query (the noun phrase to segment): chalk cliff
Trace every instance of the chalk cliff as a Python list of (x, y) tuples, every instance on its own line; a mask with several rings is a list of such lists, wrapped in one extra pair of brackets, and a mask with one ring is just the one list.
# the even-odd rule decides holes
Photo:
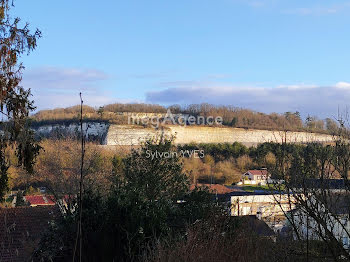
[[(293, 132), (273, 131), (237, 128), (221, 127), (187, 126), (188, 127), (177, 126), (168, 126), (163, 130), (166, 135), (175, 135), (175, 144), (182, 144), (194, 142), (197, 143), (229, 143), (238, 142), (250, 145), (254, 145), (265, 142), (280, 142), (285, 141), (289, 143), (320, 142), (329, 142), (333, 141), (333, 137), (331, 135), (303, 132)], [(161, 132), (162, 131), (151, 128), (144, 128), (139, 126), (121, 125), (110, 125), (104, 144), (109, 145), (138, 145), (143, 141)]]

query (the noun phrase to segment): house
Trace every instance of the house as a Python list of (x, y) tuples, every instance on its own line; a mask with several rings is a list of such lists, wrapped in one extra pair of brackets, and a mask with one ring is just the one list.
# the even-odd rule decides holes
[(243, 216), (252, 215), (256, 216), (260, 219), (267, 223), (271, 228), (277, 232), (281, 230), (284, 226), (286, 218), (286, 214), (290, 211), (296, 207), (291, 201), (291, 196), (286, 194), (281, 194), (263, 193), (259, 194), (253, 193), (255, 194), (237, 195), (231, 195), (231, 216)]
[(50, 222), (55, 220), (59, 214), (57, 206), (45, 206), (31, 207), (25, 206), (27, 207), (4, 208), (0, 208), (0, 262), (7, 262), (32, 261), (30, 257), (33, 251), (36, 249), (42, 235), (44, 233), (48, 230)]
[(55, 205), (54, 199), (52, 196), (46, 195), (48, 196), (40, 195), (33, 195), (31, 196), (24, 196), (23, 198), (29, 205), (33, 207), (38, 206), (51, 206)]
[(255, 184), (266, 185), (267, 181), (270, 177), (271, 176), (268, 172), (267, 169), (262, 169), (260, 170), (249, 170), (245, 173), (243, 175), (243, 183), (246, 184)]

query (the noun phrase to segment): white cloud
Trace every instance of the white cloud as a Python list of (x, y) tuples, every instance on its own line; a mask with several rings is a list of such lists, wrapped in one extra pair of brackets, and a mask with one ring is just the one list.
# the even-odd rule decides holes
[[(340, 81), (331, 86), (327, 87), (304, 83), (289, 85), (279, 85), (275, 87), (266, 87), (253, 84), (249, 85), (235, 85), (226, 83), (202, 80), (203, 81), (181, 81), (163, 82), (159, 84), (158, 90), (146, 92), (146, 102), (166, 104), (187, 104), (203, 102), (247, 108), (263, 112), (275, 112), (298, 111), (305, 115), (314, 114), (323, 117), (331, 117), (337, 114), (338, 106), (342, 109), (350, 104), (350, 82)], [(26, 71), (21, 84), (26, 88), (31, 88), (36, 105), (39, 110), (50, 108), (71, 106), (79, 103), (79, 92), (83, 93), (84, 104), (94, 106), (99, 106), (110, 103), (119, 102), (142, 102), (133, 100), (116, 100), (108, 90), (102, 89), (101, 84), (109, 77), (103, 72), (92, 69), (60, 68), (54, 67), (44, 67)]]
[(302, 89), (315, 88), (319, 87), (317, 85), (303, 84), (295, 84), (293, 85), (281, 85), (277, 86), (277, 88), (281, 88), (294, 89)]
[(45, 92), (53, 92), (66, 90), (77, 89), (81, 88), (85, 90), (88, 90), (95, 86), (97, 82), (107, 79), (108, 77), (104, 72), (93, 69), (62, 68), (56, 67), (41, 67), (29, 70), (24, 72), (23, 83), (27, 85), (36, 89), (45, 90)]
[(59, 107), (65, 107), (79, 104), (79, 92), (83, 93), (84, 103), (93, 106), (97, 106), (116, 101), (108, 93), (99, 87), (99, 82), (107, 79), (108, 75), (101, 71), (93, 69), (63, 68), (55, 67), (41, 67), (25, 71), (24, 74), (22, 84), (25, 88), (29, 88), (32, 90), (33, 98), (38, 109), (38, 110)]
[[(34, 94), (35, 105), (36, 105), (38, 110), (58, 108), (62, 108), (71, 106), (76, 105), (80, 103), (79, 93), (71, 94), (67, 95), (59, 94), (55, 95), (53, 94), (43, 94), (37, 93), (39, 94)], [(116, 100), (112, 99), (107, 96), (92, 94), (83, 94), (83, 98), (84, 104), (91, 106), (96, 107), (106, 104), (116, 102)]]
[(205, 102), (220, 105), (234, 105), (232, 106), (247, 108), (263, 112), (275, 112), (298, 111), (305, 115), (310, 114), (314, 114), (323, 117), (330, 117), (336, 115), (338, 107), (345, 108), (350, 102), (350, 83), (340, 82), (333, 86), (325, 87), (313, 85), (281, 85), (277, 87), (262, 87), (254, 86), (246, 87), (229, 85), (213, 84), (198, 84), (194, 86), (170, 86), (162, 90), (149, 92), (146, 95), (146, 101), (154, 103), (177, 104), (188, 104)]
[(339, 88), (350, 89), (350, 83), (346, 82), (339, 82), (337, 83), (336, 83), (335, 87)]

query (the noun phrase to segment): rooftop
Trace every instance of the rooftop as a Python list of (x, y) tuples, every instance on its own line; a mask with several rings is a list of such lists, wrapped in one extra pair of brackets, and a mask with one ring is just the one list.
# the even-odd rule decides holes
[(46, 205), (55, 205), (55, 202), (53, 201), (53, 197), (49, 196), (39, 195), (33, 195), (31, 196), (24, 196), (24, 198), (31, 206)]
[(246, 171), (248, 172), (255, 176), (256, 175), (267, 175), (268, 173), (269, 172), (265, 169), (261, 169), (263, 170), (250, 170)]
[(26, 261), (38, 243), (42, 234), (48, 229), (50, 221), (54, 220), (57, 215), (59, 214), (56, 206), (40, 206), (36, 207), (27, 207), (5, 208), (0, 208), (0, 261), (5, 262), (9, 261), (13, 262), (22, 261)]

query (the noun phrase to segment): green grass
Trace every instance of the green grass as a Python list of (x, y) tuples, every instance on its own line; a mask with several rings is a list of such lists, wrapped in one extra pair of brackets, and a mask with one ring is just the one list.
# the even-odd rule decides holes
[(269, 190), (273, 190), (273, 187), (268, 185), (245, 185), (241, 188), (244, 190), (250, 192), (252, 192), (256, 190), (263, 190), (267, 191)]
[(269, 191), (282, 190), (283, 190), (283, 188), (280, 184), (278, 187), (274, 187), (273, 185), (245, 185), (240, 188), (243, 190), (249, 192), (253, 192), (257, 190)]
[(242, 190), (250, 192), (254, 192), (256, 190), (267, 190), (269, 189), (268, 186), (260, 186), (250, 185), (246, 185), (248, 186), (244, 186), (243, 185)]

